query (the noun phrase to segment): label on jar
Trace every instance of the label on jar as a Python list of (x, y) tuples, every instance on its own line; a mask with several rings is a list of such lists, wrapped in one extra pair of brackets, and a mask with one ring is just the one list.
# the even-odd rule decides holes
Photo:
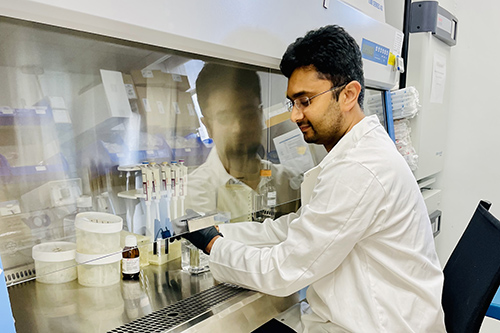
[(137, 258), (123, 258), (122, 261), (122, 272), (125, 274), (135, 274), (139, 272), (140, 270), (140, 259), (139, 257)]
[(268, 199), (276, 199), (277, 195), (276, 191), (269, 191), (267, 194)]
[(270, 207), (275, 207), (276, 205), (276, 199), (268, 199), (267, 202), (267, 206)]

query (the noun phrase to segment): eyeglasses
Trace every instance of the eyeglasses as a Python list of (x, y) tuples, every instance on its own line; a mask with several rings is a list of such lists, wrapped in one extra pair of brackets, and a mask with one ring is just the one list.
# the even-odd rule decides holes
[(328, 92), (332, 91), (332, 92), (340, 89), (340, 91), (348, 84), (344, 84), (344, 85), (336, 87), (332, 87), (332, 88), (317, 94), (311, 97), (304, 96), (296, 99), (292, 101), (293, 100), (288, 100), (284, 103), (286, 103), (286, 107), (289, 112), (292, 112), (294, 105), (298, 110), (302, 111), (311, 104), (311, 100), (315, 98)]

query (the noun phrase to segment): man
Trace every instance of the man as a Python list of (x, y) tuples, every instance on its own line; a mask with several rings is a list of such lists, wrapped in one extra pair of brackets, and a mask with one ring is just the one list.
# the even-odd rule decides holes
[(233, 221), (243, 220), (247, 221), (252, 219), (254, 195), (261, 185), (260, 168), (271, 169), (274, 183), (280, 196), (277, 203), (281, 212), (288, 212), (297, 210), (281, 204), (292, 201), (298, 201), (299, 191), (290, 187), (290, 180), (294, 175), (286, 168), (274, 165), (260, 158), (258, 152), (262, 149), (263, 116), (260, 79), (255, 71), (207, 62), (198, 76), (196, 83), (197, 98), (203, 115), (202, 121), (206, 127), (209, 135), (215, 143), (205, 163), (189, 174), (186, 208), (190, 208), (200, 212), (207, 212), (216, 210), (229, 212)]
[(210, 254), (210, 266), (214, 278), (277, 296), (289, 295), (309, 285), (307, 299), (311, 311), (301, 317), (304, 332), (445, 332), (441, 300), (443, 277), (435, 250), (427, 211), (417, 184), (408, 166), (375, 116), (365, 117), (362, 110), (364, 87), (361, 54), (355, 40), (338, 26), (326, 26), (298, 39), (287, 49), (280, 66), (283, 74), (289, 78), (287, 96), (290, 101), (291, 119), (299, 126), (307, 142), (324, 145), (329, 153), (318, 166), (306, 173), (302, 189), (302, 206), (297, 214), (289, 214), (273, 221), (267, 219), (263, 224), (249, 222), (232, 225), (220, 225), (220, 233), (213, 227), (187, 236)]

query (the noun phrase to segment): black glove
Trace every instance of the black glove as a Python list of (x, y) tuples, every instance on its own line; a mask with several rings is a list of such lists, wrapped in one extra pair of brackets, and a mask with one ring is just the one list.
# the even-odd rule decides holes
[(187, 209), (186, 214), (171, 221), (173, 229), (173, 236), (178, 236), (189, 231), (188, 230), (187, 220), (203, 216), (191, 209)]
[(206, 228), (189, 233), (184, 234), (181, 236), (189, 241), (195, 246), (200, 249), (207, 254), (206, 249), (207, 246), (214, 237), (219, 236), (224, 237), (214, 226), (211, 226)]

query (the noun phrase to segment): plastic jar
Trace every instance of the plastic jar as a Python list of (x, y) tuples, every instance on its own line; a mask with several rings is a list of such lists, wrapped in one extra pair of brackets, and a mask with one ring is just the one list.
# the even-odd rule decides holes
[(77, 272), (75, 259), (76, 251), (76, 244), (68, 242), (49, 242), (36, 245), (32, 249), (32, 256), (35, 262), (35, 268), (38, 282), (53, 284), (64, 283), (77, 279)]
[(76, 253), (76, 261), (78, 264), (78, 283), (84, 286), (93, 287), (103, 287), (112, 285), (119, 282), (121, 277), (120, 264), (122, 257), (121, 251), (112, 253), (95, 255), (96, 254), (88, 254)]
[(75, 219), (76, 241), (77, 246), (76, 251), (82, 254), (105, 254), (114, 252), (120, 250), (120, 232), (123, 226), (123, 221), (121, 217), (112, 214), (99, 212), (86, 212), (82, 213), (78, 213)]

